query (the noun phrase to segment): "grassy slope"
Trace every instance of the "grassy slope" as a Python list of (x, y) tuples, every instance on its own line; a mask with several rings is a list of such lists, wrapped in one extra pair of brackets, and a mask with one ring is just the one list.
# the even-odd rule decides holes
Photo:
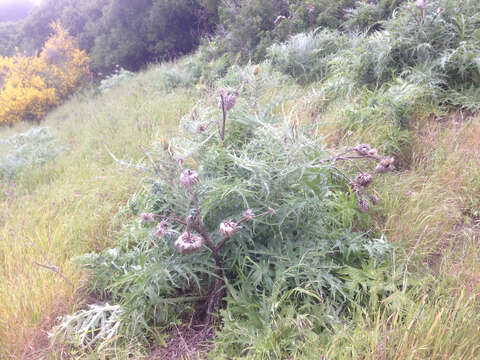
[[(406, 168), (376, 184), (376, 189), (382, 201), (380, 210), (376, 216), (376, 225), (392, 241), (405, 246), (404, 252), (396, 255), (397, 260), (410, 257), (408, 271), (403, 267), (396, 269), (398, 278), (406, 275), (413, 285), (402, 295), (386, 299), (382, 302), (387, 308), (375, 304), (367, 311), (360, 311), (350, 326), (340, 329), (324, 350), (328, 358), (397, 359), (480, 359), (480, 283), (477, 275), (480, 271), (479, 256), (480, 224), (480, 116), (465, 118), (461, 112), (439, 118), (418, 118), (410, 129), (412, 144), (409, 150), (411, 159)], [(362, 136), (354, 135), (350, 142), (369, 140)]]
[[(166, 133), (192, 105), (192, 95), (182, 90), (167, 95), (162, 92), (154, 69), (138, 76), (133, 80), (103, 96), (77, 96), (48, 116), (42, 125), (53, 128), (60, 142), (68, 145), (68, 150), (54, 161), (41, 168), (22, 174), (13, 182), (0, 184), (0, 270), (0, 358), (16, 358), (49, 345), (45, 333), (58, 315), (71, 312), (78, 304), (79, 290), (82, 285), (82, 273), (69, 260), (76, 255), (104, 247), (114, 238), (115, 224), (113, 216), (139, 184), (138, 180), (142, 175), (118, 166), (107, 152), (106, 147), (113, 153), (122, 158), (135, 160), (142, 156), (142, 146), (148, 146), (156, 137)], [(74, 289), (53, 272), (39, 267), (34, 262), (44, 263), (39, 248), (43, 251), (51, 262), (60, 267), (62, 271), (75, 285)], [(30, 125), (21, 124), (15, 127), (0, 129), (1, 138), (25, 130)], [(30, 241), (34, 242), (39, 249), (31, 245)]]
[[(47, 344), (43, 330), (48, 329), (58, 313), (71, 312), (78, 303), (78, 294), (56, 275), (33, 264), (42, 260), (38, 250), (26, 244), (26, 239), (31, 238), (64, 273), (77, 284), (81, 284), (82, 274), (68, 261), (72, 256), (106, 246), (113, 238), (115, 223), (112, 218), (119, 206), (124, 203), (139, 181), (140, 174), (119, 168), (105, 150), (105, 144), (115, 154), (134, 159), (142, 156), (140, 145), (146, 147), (193, 106), (196, 96), (183, 89), (167, 95), (160, 89), (157, 68), (136, 77), (132, 82), (100, 97), (77, 97), (50, 115), (44, 124), (56, 129), (58, 137), (71, 148), (66, 154), (42, 169), (26, 174), (13, 186), (4, 184), (0, 194), (15, 193), (16, 199), (3, 195), (1, 205), (5, 220), (0, 223), (2, 267), (0, 286), (0, 326), (2, 357), (15, 357)], [(396, 253), (398, 260), (412, 254), (407, 278), (419, 281), (401, 297), (386, 300), (387, 309), (374, 303), (369, 311), (355, 314), (355, 322), (337, 330), (336, 335), (323, 345), (313, 341), (309, 346), (312, 360), (322, 352), (330, 359), (444, 359), (475, 359), (479, 354), (480, 337), (478, 265), (480, 164), (480, 118), (447, 118), (443, 121), (419, 117), (410, 129), (412, 141), (408, 165), (374, 185), (382, 201), (374, 215), (377, 228), (384, 231), (391, 240), (406, 246), (404, 253)], [(293, 119), (301, 119), (303, 123), (327, 124), (318, 131), (336, 145), (368, 141), (376, 133), (366, 129), (344, 137), (343, 120), (335, 110), (321, 115), (318, 110), (320, 101), (310, 89), (304, 89), (291, 112), (284, 110)], [(3, 130), (4, 135), (23, 129), (25, 124), (16, 128)], [(298, 92), (298, 88), (285, 86), (281, 92)], [(404, 268), (398, 268), (396, 276), (403, 277)]]

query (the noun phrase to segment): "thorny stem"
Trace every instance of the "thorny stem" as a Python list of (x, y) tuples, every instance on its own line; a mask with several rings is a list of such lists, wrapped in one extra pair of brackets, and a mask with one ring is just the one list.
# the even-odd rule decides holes
[(359, 172), (363, 172), (363, 171), (354, 160), (353, 162), (353, 159), (346, 159), (348, 160), (356, 167)]
[(188, 223), (178, 218), (174, 217), (170, 217), (163, 215), (158, 215), (154, 214), (154, 216), (159, 217), (168, 221), (173, 221), (186, 226), (187, 224)]
[(200, 209), (198, 200), (190, 187), (187, 190), (195, 206), (196, 212), (196, 221), (192, 224), (197, 232), (201, 235), (203, 239), (212, 252), (213, 257), (217, 266), (223, 274), (223, 265), (218, 255), (218, 252), (210, 238), (206, 232), (201, 219), (200, 214)]
[(346, 154), (352, 151), (349, 151), (342, 154), (329, 158), (325, 159), (321, 159), (319, 162), (323, 164), (323, 163), (332, 162), (334, 163), (340, 160), (345, 160), (343, 161), (359, 159), (380, 160), (380, 157), (376, 155), (362, 155), (354, 156), (356, 155), (348, 156), (343, 156)]
[(352, 182), (352, 179), (351, 179), (341, 171), (341, 170), (334, 166), (330, 167), (334, 170), (347, 180), (347, 181)]
[[(261, 214), (252, 216), (251, 218), (255, 219), (261, 217), (274, 213), (274, 211), (273, 209), (269, 209), (269, 210)], [(221, 249), (229, 238), (228, 237), (224, 237), (218, 245), (217, 244), (216, 251), (217, 251)], [(240, 225), (241, 223), (249, 220), (249, 217), (243, 216), (236, 224), (236, 226)]]

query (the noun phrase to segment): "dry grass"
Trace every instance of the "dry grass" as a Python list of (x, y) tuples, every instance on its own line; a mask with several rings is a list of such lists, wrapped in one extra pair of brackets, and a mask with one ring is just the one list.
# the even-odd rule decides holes
[[(412, 253), (412, 258), (408, 268), (407, 278), (410, 285), (404, 293), (400, 285), (390, 297), (368, 309), (359, 309), (353, 320), (344, 327), (339, 327), (326, 345), (312, 345), (311, 358), (321, 353), (329, 359), (419, 359), (457, 359), (468, 360), (480, 358), (480, 267), (480, 145), (480, 116), (467, 117), (459, 113), (451, 113), (442, 118), (418, 118), (417, 123), (411, 125), (407, 162), (399, 172), (392, 173), (376, 180), (375, 190), (382, 200), (373, 218), (379, 233), (385, 233), (390, 241), (403, 247), (404, 251), (396, 252), (397, 278), (401, 279), (405, 265), (398, 266)], [(345, 132), (339, 109), (335, 108), (322, 115), (321, 120), (329, 125), (319, 129), (320, 136), (330, 135), (331, 146), (362, 143), (375, 140), (384, 137), (382, 128), (375, 125), (362, 127), (355, 132)]]
[(380, 306), (359, 319), (357, 324), (362, 324), (348, 335), (352, 352), (358, 354), (352, 358), (387, 359), (480, 359), (480, 282), (477, 277), (480, 272), (479, 254), (480, 208), (480, 116), (463, 121), (430, 119), (422, 121), (413, 135), (412, 154), (413, 161), (409, 169), (398, 174), (392, 174), (377, 187), (383, 202), (382, 216), (377, 222), (390, 240), (407, 246), (405, 253), (410, 253), (420, 237), (408, 274), (412, 284), (405, 294), (395, 293), (382, 303), (388, 307)]

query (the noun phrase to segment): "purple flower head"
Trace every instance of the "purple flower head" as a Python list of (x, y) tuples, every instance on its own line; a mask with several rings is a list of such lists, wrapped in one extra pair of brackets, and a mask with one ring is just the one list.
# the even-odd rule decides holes
[(163, 220), (158, 224), (156, 228), (155, 235), (158, 238), (162, 238), (167, 233), (169, 228), (169, 224), (167, 220)]
[(182, 173), (180, 177), (180, 183), (185, 187), (190, 188), (195, 185), (199, 184), (199, 179), (198, 174), (196, 171), (188, 169), (187, 169), (182, 172)]
[(227, 112), (232, 109), (235, 105), (238, 94), (238, 92), (236, 91), (232, 93), (228, 93), (224, 88), (219, 89), (220, 97), (218, 101), (218, 107), (223, 110), (223, 106), (226, 112), (227, 110)]
[(415, 2), (415, 6), (416, 6), (421, 9), (425, 9), (427, 6), (427, 0), (416, 0)]
[(360, 185), (365, 187), (369, 185), (373, 180), (373, 176), (371, 174), (367, 173), (361, 173), (356, 176), (354, 182)]
[(141, 217), (142, 221), (147, 222), (153, 222), (154, 220), (154, 214), (152, 213), (143, 213), (139, 216)]
[(243, 214), (243, 218), (248, 221), (252, 221), (254, 219), (255, 215), (252, 209), (247, 209)]

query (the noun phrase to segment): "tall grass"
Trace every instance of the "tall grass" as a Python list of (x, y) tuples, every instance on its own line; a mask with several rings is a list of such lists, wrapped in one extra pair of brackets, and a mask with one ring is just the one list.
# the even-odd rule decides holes
[[(396, 277), (406, 275), (408, 287), (404, 290), (400, 284), (397, 291), (382, 302), (356, 311), (352, 321), (336, 328), (335, 333), (320, 349), (313, 345), (314, 352), (321, 351), (329, 358), (376, 359), (476, 359), (480, 357), (479, 337), (480, 319), (477, 315), (480, 308), (480, 283), (476, 275), (480, 270), (478, 259), (480, 188), (480, 158), (479, 117), (467, 117), (461, 111), (443, 116), (440, 121), (433, 117), (417, 119), (412, 131), (411, 160), (410, 167), (397, 176), (383, 179), (376, 185), (381, 202), (381, 210), (374, 221), (390, 240), (400, 244), (406, 244), (405, 250), (396, 254)], [(410, 260), (407, 270), (404, 264), (397, 266), (409, 256)]]
[[(108, 153), (134, 161), (141, 159), (144, 155), (142, 148), (159, 137), (167, 134), (189, 108), (195, 95), (182, 89), (167, 95), (154, 81), (157, 69), (153, 69), (112, 90), (106, 95), (94, 96), (90, 93), (79, 94), (47, 117), (42, 125), (48, 127), (55, 136), (55, 141), (67, 149), (56, 158), (31, 167), (26, 171), (18, 170), (13, 181), (4, 181), (0, 187), (0, 258), (0, 358), (18, 358), (49, 345), (45, 331), (49, 329), (58, 315), (75, 310), (79, 303), (79, 295), (84, 284), (84, 276), (77, 266), (71, 263), (70, 259), (79, 254), (104, 247), (109, 243), (116, 226), (114, 216), (119, 208), (137, 188), (139, 175), (136, 171), (120, 167)], [(42, 257), (42, 253), (73, 283), (73, 287), (55, 273), (36, 264), (47, 265), (47, 260)], [(25, 131), (30, 126), (19, 125), (13, 128), (1, 130), (0, 137), (6, 138), (19, 131)]]

